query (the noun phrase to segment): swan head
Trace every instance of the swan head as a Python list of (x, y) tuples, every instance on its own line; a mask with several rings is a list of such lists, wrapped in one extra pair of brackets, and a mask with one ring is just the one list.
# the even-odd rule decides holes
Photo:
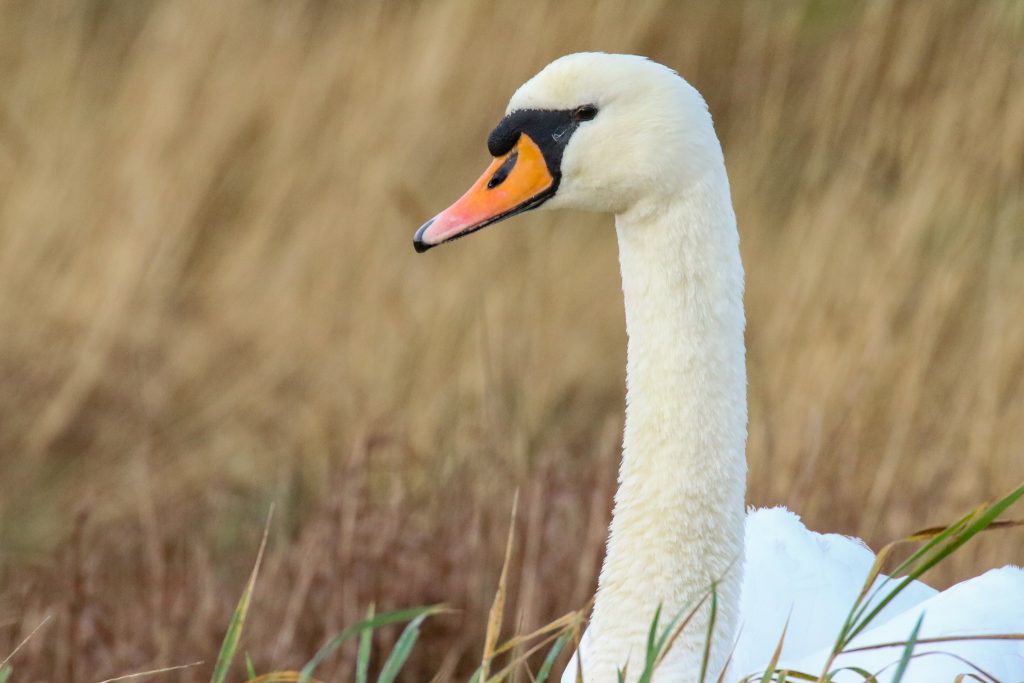
[(481, 177), (458, 201), (422, 226), (415, 234), (414, 245), (420, 253), (436, 245), (464, 236), (522, 212), (540, 208), (571, 208), (620, 214), (641, 202), (676, 192), (719, 168), (724, 173), (721, 150), (704, 100), (697, 91), (671, 69), (640, 56), (598, 53), (577, 53), (558, 58), (519, 88), (512, 96), (504, 117), (491, 132), (486, 145), (494, 159)]

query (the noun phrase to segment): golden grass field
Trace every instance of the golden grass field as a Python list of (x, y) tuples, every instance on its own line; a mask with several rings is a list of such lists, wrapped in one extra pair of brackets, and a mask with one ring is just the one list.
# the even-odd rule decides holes
[[(726, 151), (748, 277), (751, 504), (791, 506), (812, 528), (861, 535), (874, 545), (954, 517), (1024, 478), (1024, 2), (682, 2), (412, 3), (101, 0), (0, 2), (0, 661), (48, 614), (51, 618), (11, 660), (16, 680), (88, 682), (153, 667), (206, 661), (160, 680), (205, 680), (252, 561), (270, 502), (277, 508), (243, 646), (260, 670), (300, 667), (323, 641), (375, 603), (382, 609), (445, 601), (460, 611), (430, 620), (403, 680), (451, 679), (472, 669), (500, 568), (513, 492), (521, 490), (518, 544), (511, 568), (510, 628), (529, 629), (585, 602), (593, 591), (615, 480), (623, 407), (624, 327), (611, 218), (559, 213), (529, 215), (421, 257), (410, 246), (416, 226), (461, 194), (488, 161), (484, 142), (514, 88), (557, 55), (585, 49), (642, 53), (675, 68), (706, 95)], [(929, 575), (940, 586), (1001, 563), (1024, 563), (1024, 533), (993, 532)], [(340, 655), (319, 671), (323, 680), (346, 681), (351, 660)]]

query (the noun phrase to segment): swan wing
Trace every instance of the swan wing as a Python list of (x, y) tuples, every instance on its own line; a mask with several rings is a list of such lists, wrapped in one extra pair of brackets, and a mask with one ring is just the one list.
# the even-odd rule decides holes
[[(761, 671), (768, 664), (785, 627), (786, 633), (782, 654), (784, 662), (797, 659), (832, 646), (874, 563), (875, 555), (860, 540), (836, 534), (820, 534), (807, 530), (796, 514), (784, 508), (768, 508), (751, 511), (747, 517), (745, 535), (745, 563), (740, 612), (740, 631), (731, 670), (740, 675)], [(879, 624), (935, 595), (935, 591), (921, 582), (912, 582), (873, 622)]]
[[(918, 640), (925, 639), (1024, 633), (1024, 570), (1007, 565), (958, 584), (920, 603), (857, 637), (849, 648), (905, 642), (923, 614)], [(1017, 683), (1024, 680), (1024, 640), (954, 640), (947, 642), (918, 644), (901, 683), (933, 683), (954, 680), (961, 672), (979, 675), (979, 679)], [(833, 668), (855, 666), (879, 675), (880, 683), (889, 681), (905, 647), (897, 646), (843, 654), (836, 658)], [(794, 668), (819, 673), (827, 657), (827, 650), (795, 662)], [(834, 679), (839, 682), (864, 680), (860, 675), (851, 672)]]

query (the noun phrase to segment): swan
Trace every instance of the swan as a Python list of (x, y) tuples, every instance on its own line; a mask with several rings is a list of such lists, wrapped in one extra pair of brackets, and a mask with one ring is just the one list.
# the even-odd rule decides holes
[[(562, 681), (575, 682), (578, 664), (587, 682), (614, 682), (623, 668), (628, 681), (636, 680), (642, 667), (648, 630), (656, 610), (671, 616), (700, 600), (716, 582), (717, 607), (707, 680), (712, 680), (727, 666), (730, 679), (738, 680), (767, 666), (783, 631), (787, 627), (781, 663), (817, 675), (875, 558), (857, 539), (809, 532), (794, 513), (781, 508), (749, 511), (745, 507), (747, 412), (742, 268), (737, 227), (722, 153), (705, 100), (671, 69), (638, 56), (580, 52), (557, 59), (519, 88), (486, 143), (494, 161), (460, 199), (415, 231), (414, 246), (418, 253), (531, 209), (573, 208), (615, 215), (627, 333), (627, 403), (618, 489), (590, 624)], [(1024, 632), (1024, 570), (1004, 566), (940, 593), (916, 581), (853, 644), (866, 645), (906, 640), (923, 612), (919, 637)], [(970, 668), (951, 655), (963, 657), (1003, 682), (1024, 680), (1024, 644), (1018, 641), (974, 640), (931, 647), (951, 654), (914, 657), (902, 680), (926, 683), (951, 680)], [(705, 602), (670, 649), (653, 677), (658, 682), (699, 680), (711, 607)], [(840, 655), (833, 667), (861, 666), (888, 681), (902, 652), (901, 646)], [(863, 680), (848, 671), (834, 680)]]

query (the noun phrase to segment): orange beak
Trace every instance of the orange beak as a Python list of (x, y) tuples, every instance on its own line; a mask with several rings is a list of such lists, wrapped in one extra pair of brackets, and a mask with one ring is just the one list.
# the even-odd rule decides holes
[(445, 242), (462, 237), (499, 221), (537, 206), (551, 196), (556, 188), (555, 180), (538, 145), (525, 133), (521, 133), (515, 146), (505, 155), (495, 158), (484, 173), (460, 199), (418, 229), (414, 238), (414, 247), (418, 253)]

